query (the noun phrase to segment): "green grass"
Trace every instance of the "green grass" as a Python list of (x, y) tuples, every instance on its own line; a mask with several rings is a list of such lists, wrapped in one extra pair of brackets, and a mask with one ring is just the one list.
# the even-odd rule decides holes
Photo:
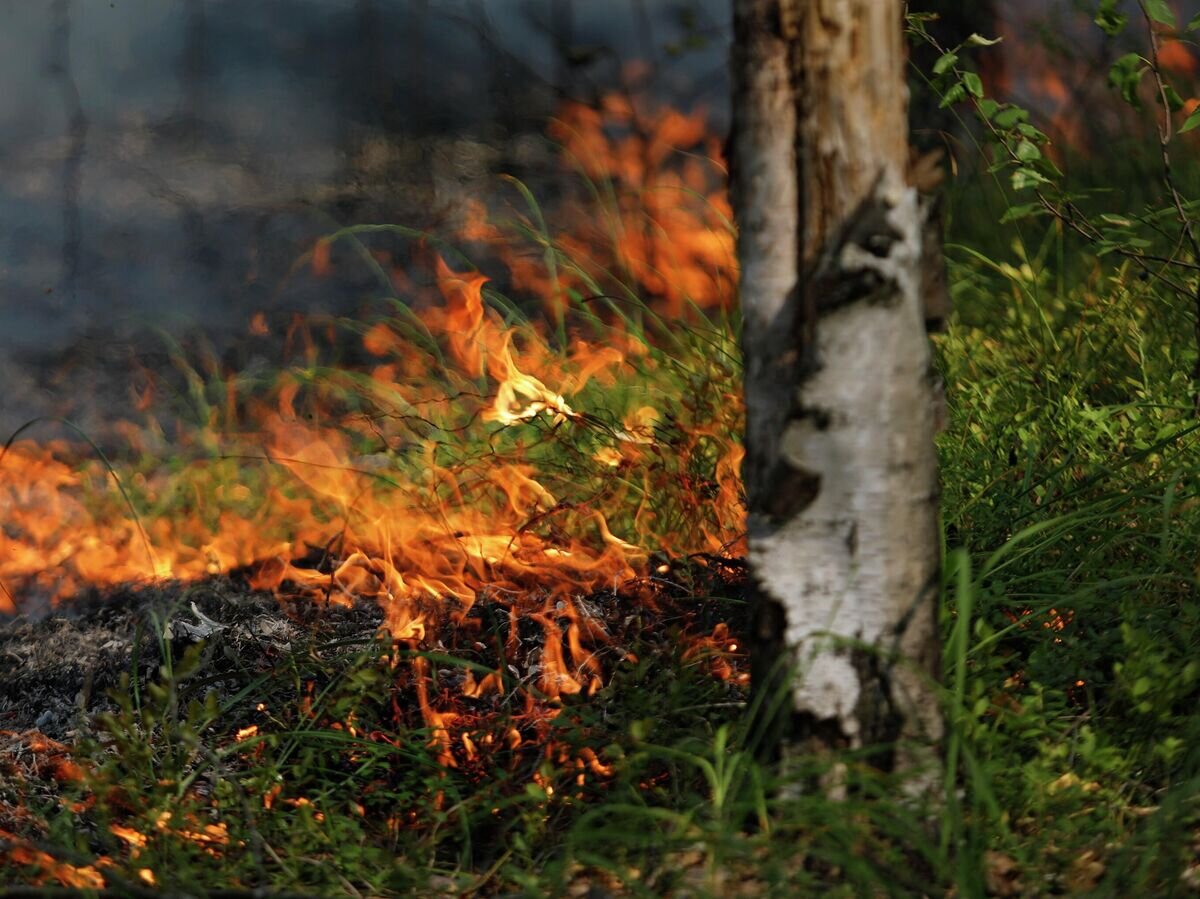
[[(961, 740), (972, 758), (964, 773), (988, 826), (989, 845), (1018, 859), (1036, 876), (1070, 879), (1093, 859), (1108, 869), (1095, 890), (1109, 896), (1134, 887), (1160, 896), (1186, 892), (1181, 869), (1195, 860), (1195, 828), (1184, 810), (1195, 798), (1198, 641), (1195, 564), (1190, 546), (1196, 526), (1197, 423), (1191, 414), (1189, 316), (1123, 267), (1093, 265), (1087, 278), (1060, 291), (1039, 261), (1022, 270), (1020, 254), (1007, 267), (967, 251), (955, 280), (960, 317), (938, 346), (948, 384), (951, 424), (941, 441), (947, 540), (964, 546), (976, 568), (969, 585), (959, 585), (953, 616), (970, 612), (971, 624), (955, 620), (953, 670), (970, 672), (960, 690)], [(1165, 842), (1148, 851), (1149, 833)], [(1040, 244), (1052, 247), (1057, 237), (1051, 231)]]

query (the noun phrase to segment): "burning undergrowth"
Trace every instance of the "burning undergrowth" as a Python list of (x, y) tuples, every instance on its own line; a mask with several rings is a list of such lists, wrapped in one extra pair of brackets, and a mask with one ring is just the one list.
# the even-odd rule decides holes
[[(312, 763), (356, 782), (354, 805), (393, 828), (428, 828), (416, 811), (454, 807), (451, 792), (494, 782), (496, 816), (527, 787), (582, 795), (611, 776), (612, 764), (587, 722), (597, 715), (629, 717), (604, 698), (618, 680), (643, 679), (661, 656), (702, 675), (734, 705), (748, 678), (739, 653), (742, 525), (739, 368), (731, 313), (736, 270), (719, 151), (699, 115), (647, 110), (613, 95), (597, 110), (571, 105), (551, 129), (581, 178), (579, 191), (544, 213), (524, 185), (512, 183), (521, 206), (499, 211), (468, 203), (452, 241), (390, 227), (350, 228), (319, 241), (307, 261), (314, 278), (339, 265), (369, 265), (387, 295), (367, 319), (288, 322), (282, 341), (289, 361), (270, 377), (175, 352), (176, 381), (146, 376), (136, 384), (141, 419), (114, 425), (126, 448), (109, 458), (78, 438), (34, 444), (23, 430), (0, 459), (0, 611), (31, 616), (51, 604), (76, 616), (7, 626), (4, 649), (21, 673), (0, 691), (0, 725), (10, 733), (9, 764), (37, 751), (24, 732), (121, 751), (79, 778), (79, 809), (108, 858), (133, 859), (149, 839), (204, 831), (225, 776), (253, 779), (255, 747), (299, 733), (337, 734)], [(4, 795), (0, 839), (40, 837), (55, 815), (21, 825), (33, 797), (18, 777), (14, 795)], [(158, 784), (176, 824), (162, 824), (113, 786), (130, 776)], [(317, 803), (301, 784), (258, 784), (254, 803), (293, 802), (298, 812)], [(127, 756), (145, 751), (135, 734), (181, 743), (137, 772)], [(71, 859), (58, 858), (45, 876), (70, 884)], [(38, 850), (18, 839), (28, 858), (10, 848), (9, 862), (37, 865)], [(203, 734), (220, 735), (213, 759), (199, 754)], [(261, 336), (279, 324), (256, 315), (249, 328)], [(207, 837), (192, 841), (197, 852), (223, 851)], [(471, 268), (471, 257), (485, 259), (493, 278)], [(102, 710), (99, 736), (85, 723)]]
[[(251, 868), (263, 860), (247, 838), (279, 809), (291, 809), (315, 828), (346, 814), (374, 841), (428, 841), (439, 848), (425, 863), (445, 863), (444, 827), (469, 828), (472, 840), (503, 840), (531, 813), (573, 817), (611, 788), (630, 733), (667, 735), (671, 721), (637, 721), (667, 691), (679, 691), (715, 709), (740, 707), (746, 665), (728, 626), (744, 624), (743, 567), (729, 560), (701, 555), (639, 585), (640, 602), (621, 589), (576, 598), (573, 613), (604, 627), (606, 649), (596, 660), (605, 682), (588, 696), (548, 697), (539, 688), (548, 660), (569, 654), (569, 641), (547, 642), (541, 622), (512, 616), (510, 604), (482, 595), (463, 621), (436, 623), (443, 638), (428, 645), (395, 641), (380, 630), (384, 614), (373, 601), (326, 607), (249, 592), (230, 579), (116, 592), (84, 603), (73, 618), (54, 617), (9, 628), (0, 636), (0, 653), (19, 674), (0, 685), (0, 840), (8, 843), (7, 861), (36, 879), (74, 886), (117, 885), (138, 875), (151, 886), (185, 855), (194, 865), (208, 858)], [(640, 771), (639, 791), (672, 790), (670, 767), (654, 763)], [(63, 853), (64, 826), (70, 829), (80, 854)], [(330, 833), (309, 835), (320, 845)]]
[[(273, 377), (221, 368), (214, 360), (175, 359), (182, 376), (170, 397), (164, 382), (138, 385), (143, 420), (115, 425), (129, 449), (115, 466), (80, 451), (79, 439), (36, 444), (22, 438), (7, 448), (0, 471), (5, 514), (0, 550), (6, 612), (39, 600), (64, 601), (86, 587), (248, 570), (256, 588), (303, 588), (337, 602), (368, 595), (380, 599), (397, 638), (418, 634), (413, 605), (429, 598), (468, 608), (480, 588), (522, 590), (533, 584), (568, 595), (644, 575), (651, 554), (736, 553), (742, 536), (737, 355), (729, 319), (735, 270), (720, 165), (679, 152), (711, 146), (700, 118), (667, 112), (635, 127), (634, 109), (613, 103), (615, 124), (575, 107), (555, 126), (589, 178), (590, 199), (560, 204), (564, 230), (552, 232), (528, 192), (529, 210), (492, 224), (478, 205), (466, 210), (461, 240), (501, 267), (518, 300), (500, 293), (486, 276), (457, 263), (453, 268), (421, 235), (414, 266), (392, 265), (392, 249), (369, 249), (364, 232), (398, 234), (404, 229), (351, 229), (319, 242), (311, 257), (315, 272), (366, 258), (395, 296), (382, 301), (392, 312), (366, 321), (292, 321), (286, 339), (293, 361)], [(164, 434), (175, 438), (164, 461)]]

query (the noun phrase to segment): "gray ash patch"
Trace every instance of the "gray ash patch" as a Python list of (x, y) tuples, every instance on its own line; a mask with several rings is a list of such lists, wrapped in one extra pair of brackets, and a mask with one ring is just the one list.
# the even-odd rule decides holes
[(373, 603), (344, 608), (300, 600), (282, 602), (247, 588), (230, 579), (215, 579), (198, 583), (122, 589), (103, 594), (91, 593), (40, 619), (18, 618), (0, 622), (0, 730), (17, 731), (36, 729), (54, 739), (69, 740), (89, 731), (92, 715), (116, 708), (110, 693), (119, 687), (123, 672), (145, 683), (158, 679), (165, 652), (178, 659), (189, 645), (204, 640), (206, 665), (219, 689), (221, 674), (228, 674), (231, 685), (249, 672), (265, 672), (312, 641), (338, 641), (351, 645), (369, 642), (377, 631), (382, 616)]
[[(542, 610), (546, 596), (536, 591), (518, 599), (501, 599), (486, 590), (465, 612), (453, 601), (427, 603), (431, 635), (427, 641), (393, 643), (380, 632), (384, 614), (374, 601), (363, 599), (349, 608), (307, 598), (279, 598), (249, 589), (237, 574), (202, 581), (90, 591), (40, 617), (0, 620), (0, 732), (39, 731), (68, 745), (96, 734), (94, 715), (118, 708), (113, 696), (124, 674), (144, 689), (163, 680), (163, 659), (180, 660), (191, 646), (202, 645), (198, 668), (187, 680), (187, 699), (214, 696), (229, 712), (221, 718), (226, 729), (251, 723), (259, 702), (275, 710), (298, 701), (297, 671), (304, 690), (320, 690), (349, 666), (390, 653), (432, 652), (500, 673), (512, 688), (536, 683), (544, 661), (548, 628), (532, 614), (512, 614)], [(631, 582), (626, 589), (574, 597), (575, 615), (563, 613), (553, 621), (561, 654), (570, 657), (569, 630), (578, 624), (581, 638), (607, 678), (630, 652), (672, 658), (688, 635), (707, 636), (720, 621), (740, 634), (747, 630), (744, 569), (740, 560), (700, 557), (656, 565), (657, 575)], [(433, 662), (428, 673), (434, 690), (476, 715), (501, 714), (510, 702), (506, 693), (477, 698), (460, 695), (466, 672), (462, 664)], [(389, 726), (424, 727), (411, 672), (401, 668), (392, 691), (375, 698), (388, 705)], [(391, 677), (394, 672), (386, 657), (382, 663)]]

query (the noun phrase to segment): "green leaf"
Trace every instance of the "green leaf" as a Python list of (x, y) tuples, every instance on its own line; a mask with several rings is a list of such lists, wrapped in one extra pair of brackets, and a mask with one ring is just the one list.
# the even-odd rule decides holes
[(1012, 206), (1007, 209), (1000, 220), (1000, 224), (1005, 224), (1045, 213), (1046, 211), (1040, 202), (1031, 203)]
[(1200, 13), (1194, 17), (1194, 18), (1190, 20), (1187, 26), (1187, 31), (1193, 31), (1200, 30)]
[(1000, 104), (996, 101), (990, 98), (984, 98), (979, 101), (978, 107), (979, 113), (986, 119), (990, 119), (1000, 110)]
[(1183, 108), (1185, 101), (1174, 88), (1169, 84), (1164, 84), (1164, 94), (1167, 105), (1171, 111), (1176, 111)]
[(1173, 13), (1166, 0), (1144, 0), (1144, 4), (1146, 11), (1150, 18), (1159, 23), (1175, 28), (1177, 24)]
[(1038, 160), (1036, 164), (1039, 169), (1054, 178), (1062, 179), (1063, 174), (1050, 158), (1044, 156)]
[(1117, 60), (1110, 69), (1108, 77), (1109, 85), (1120, 92), (1125, 101), (1131, 105), (1140, 108), (1140, 102), (1137, 92), (1140, 81), (1148, 68), (1141, 56), (1136, 53), (1128, 53)]
[(999, 37), (988, 39), (977, 33), (972, 33), (964, 43), (969, 46), (994, 46), (1002, 41), (1004, 37)]
[(974, 96), (978, 98), (982, 98), (984, 94), (983, 85), (979, 76), (973, 72), (965, 72), (962, 77), (967, 90)]
[(1102, 0), (1095, 19), (1096, 24), (1110, 37), (1115, 37), (1123, 31), (1128, 22), (1128, 16), (1117, 11), (1117, 0)]
[(1180, 134), (1185, 133), (1194, 129), (1200, 125), (1200, 106), (1198, 106), (1188, 117), (1178, 131)]
[(1004, 109), (997, 114), (995, 118), (996, 125), (1001, 128), (1007, 129), (1027, 120), (1029, 116), (1028, 112), (1024, 109), (1016, 106), (1011, 106)]
[(1023, 140), (1017, 146), (1015, 152), (1018, 158), (1024, 162), (1032, 162), (1041, 159), (1042, 155), (1037, 146), (1029, 140)]
[(1012, 176), (1011, 181), (1013, 189), (1019, 191), (1047, 183), (1047, 179), (1034, 169), (1026, 167), (1022, 167), (1015, 170)]
[(959, 57), (954, 52), (947, 52), (940, 57), (933, 65), (932, 70), (935, 75), (941, 75), (951, 69), (958, 60)]
[(947, 90), (939, 104), (939, 108), (946, 108), (964, 99), (966, 95), (965, 88), (961, 82), (953, 85)]

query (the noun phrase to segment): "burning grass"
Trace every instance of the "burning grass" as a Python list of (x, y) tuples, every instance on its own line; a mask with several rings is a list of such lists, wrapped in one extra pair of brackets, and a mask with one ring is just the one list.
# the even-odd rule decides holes
[[(430, 282), (419, 286), (409, 271), (389, 274), (368, 254), (390, 289), (402, 281), (407, 295), (386, 300), (393, 313), (366, 321), (294, 322), (286, 343), (298, 347), (298, 360), (257, 391), (238, 372), (210, 370), (207, 379), (178, 356), (189, 413), (170, 420), (145, 390), (143, 422), (122, 424), (120, 431), (144, 456), (113, 465), (103, 456), (80, 465), (77, 448), (64, 442), (11, 444), (0, 467), (5, 516), (0, 548), (5, 611), (68, 599), (85, 588), (239, 572), (253, 588), (334, 603), (376, 599), (392, 639), (429, 643), (466, 619), (481, 593), (506, 599), (514, 620), (538, 621), (550, 638), (563, 617), (569, 658), (547, 660), (541, 691), (547, 696), (595, 690), (603, 677), (594, 657), (606, 636), (573, 610), (573, 597), (630, 584), (691, 553), (737, 556), (742, 534), (737, 357), (728, 323), (704, 314), (732, 306), (732, 240), (724, 213), (719, 163), (681, 154), (706, 141), (702, 119), (667, 111), (635, 130), (626, 104), (610, 126), (572, 106), (558, 126), (573, 153), (594, 149), (584, 166), (594, 194), (586, 205), (562, 210), (568, 221), (586, 221), (581, 234), (549, 234), (537, 206), (501, 228), (472, 206), (461, 236), (505, 264), (507, 280), (551, 317), (527, 316), (478, 272), (452, 269), (437, 252), (425, 252)], [(360, 228), (322, 240), (312, 258), (317, 269), (353, 262), (332, 254), (343, 242), (366, 253)], [(147, 451), (169, 430), (181, 452), (168, 463)], [(346, 340), (362, 341), (357, 364), (338, 363)], [(596, 244), (595, 222), (604, 222), (612, 242)]]
[[(89, 586), (245, 571), (254, 587), (299, 591), (338, 602), (366, 595), (380, 600), (395, 638), (423, 637), (421, 603), (452, 603), (464, 614), (482, 588), (526, 594), (534, 586), (561, 597), (646, 574), (651, 554), (680, 558), (696, 552), (736, 555), (741, 535), (738, 361), (728, 319), (735, 273), (719, 163), (680, 153), (707, 145), (702, 119), (668, 112), (632, 131), (633, 106), (621, 106), (612, 127), (572, 106), (558, 125), (574, 154), (594, 148), (583, 169), (593, 178), (589, 203), (561, 211), (581, 232), (549, 233), (538, 207), (498, 227), (473, 206), (460, 236), (505, 265), (505, 279), (551, 318), (530, 317), (476, 271), (452, 269), (437, 252), (426, 252), (428, 283), (415, 283), (416, 272), (386, 271), (364, 246), (362, 229), (349, 229), (320, 242), (314, 265), (350, 264), (361, 249), (391, 291), (401, 284), (405, 295), (384, 300), (395, 311), (368, 321), (293, 322), (286, 339), (299, 358), (257, 391), (240, 372), (195, 368), (178, 356), (186, 409), (173, 415), (153, 401), (154, 385), (139, 396), (146, 418), (118, 429), (144, 458), (113, 467), (102, 457), (80, 466), (77, 448), (62, 442), (12, 444), (0, 467), (6, 514), (0, 549), (7, 612), (34, 600), (60, 601)], [(166, 431), (176, 435), (179, 457), (166, 465), (152, 453)], [(346, 340), (362, 340), (358, 352), (345, 353)], [(349, 243), (350, 259), (331, 255)]]
[[(744, 663), (720, 622), (742, 620), (739, 566), (691, 565), (659, 580), (657, 603), (625, 606), (610, 636), (613, 658), (604, 660), (608, 681), (589, 697), (563, 695), (554, 703), (537, 691), (539, 661), (550, 654), (540, 625), (512, 620), (507, 604), (481, 598), (470, 621), (444, 631), (447, 641), (423, 650), (381, 636), (382, 613), (374, 602), (322, 610), (307, 602), (287, 607), (218, 580), (179, 591), (145, 590), (119, 595), (72, 620), (46, 619), (8, 637), (7, 652), (25, 652), (24, 673), (0, 693), (7, 725), (0, 785), (0, 837), (19, 849), (7, 856), (18, 877), (72, 886), (141, 881), (166, 886), (262, 881), (325, 892), (363, 881), (357, 864), (372, 866), (371, 892), (400, 891), (435, 880), (483, 889), (491, 866), (533, 863), (550, 837), (616, 791), (658, 803), (685, 785), (659, 758), (618, 775), (617, 767), (659, 739), (675, 745), (700, 722), (733, 721), (744, 697), (736, 675)], [(62, 733), (72, 747), (21, 729), (42, 708), (75, 706), (77, 691), (96, 726)], [(615, 593), (578, 598), (579, 609), (613, 623), (608, 607), (624, 604)], [(80, 728), (78, 715), (49, 716), (49, 726)], [(427, 724), (426, 702), (454, 710)], [(502, 688), (489, 692), (476, 687), (501, 671)], [(95, 862), (76, 866), (72, 847)], [(68, 673), (58, 661), (66, 654), (76, 662)]]
[[(325, 853), (321, 825), (336, 822), (377, 847), (412, 837), (432, 847), (425, 866), (443, 863), (445, 827), (463, 828), (457, 853), (478, 854), (479, 807), (497, 835), (559, 804), (580, 803), (612, 781), (611, 722), (634, 720), (606, 698), (614, 680), (634, 691), (669, 658), (707, 683), (696, 709), (738, 707), (748, 677), (729, 625), (741, 608), (702, 599), (739, 592), (742, 531), (739, 367), (729, 313), (736, 274), (721, 166), (701, 117), (645, 110), (613, 98), (606, 117), (570, 106), (554, 130), (586, 178), (586, 189), (557, 210), (563, 230), (553, 231), (526, 188), (513, 182), (525, 209), (497, 222), (478, 204), (468, 208), (456, 240), (501, 269), (493, 280), (401, 228), (352, 228), (320, 240), (310, 258), (315, 277), (336, 265), (369, 263), (387, 294), (368, 320), (292, 321), (283, 342), (292, 362), (268, 380), (174, 353), (178, 379), (146, 378), (137, 397), (144, 418), (114, 427), (127, 446), (111, 456), (63, 439), (37, 445), (23, 428), (0, 460), (5, 515), (0, 540), (1, 611), (31, 613), (50, 605), (78, 613), (81, 593), (192, 594), (217, 578), (282, 602), (278, 614), (232, 625), (225, 606), (133, 614), (139, 630), (108, 640), (108, 652), (50, 678), (67, 696), (45, 697), (47, 667), (34, 665), (11, 689), (37, 688), (45, 710), (10, 692), (6, 710), (25, 726), (70, 728), (91, 763), (77, 773), (78, 797), (42, 810), (22, 778), (6, 801), (8, 861), (68, 886), (98, 884), (36, 846), (74, 819), (123, 881), (153, 885), (208, 857), (245, 856), (261, 871), (276, 837), (257, 832), (262, 815), (281, 808), (312, 825), (313, 846), (288, 846), (283, 858)], [(108, 690), (114, 699), (96, 743), (68, 708), (97, 712)], [(329, 633), (337, 608), (357, 613), (362, 630), (339, 641)], [(414, 265), (399, 269), (389, 259), (401, 237), (417, 242)], [(231, 838), (224, 815), (235, 807), (248, 831)], [(283, 610), (307, 625), (308, 658)], [(207, 647), (179, 655), (181, 636)], [(265, 316), (254, 316), (252, 334), (270, 333)], [(668, 788), (656, 774), (644, 788)]]

